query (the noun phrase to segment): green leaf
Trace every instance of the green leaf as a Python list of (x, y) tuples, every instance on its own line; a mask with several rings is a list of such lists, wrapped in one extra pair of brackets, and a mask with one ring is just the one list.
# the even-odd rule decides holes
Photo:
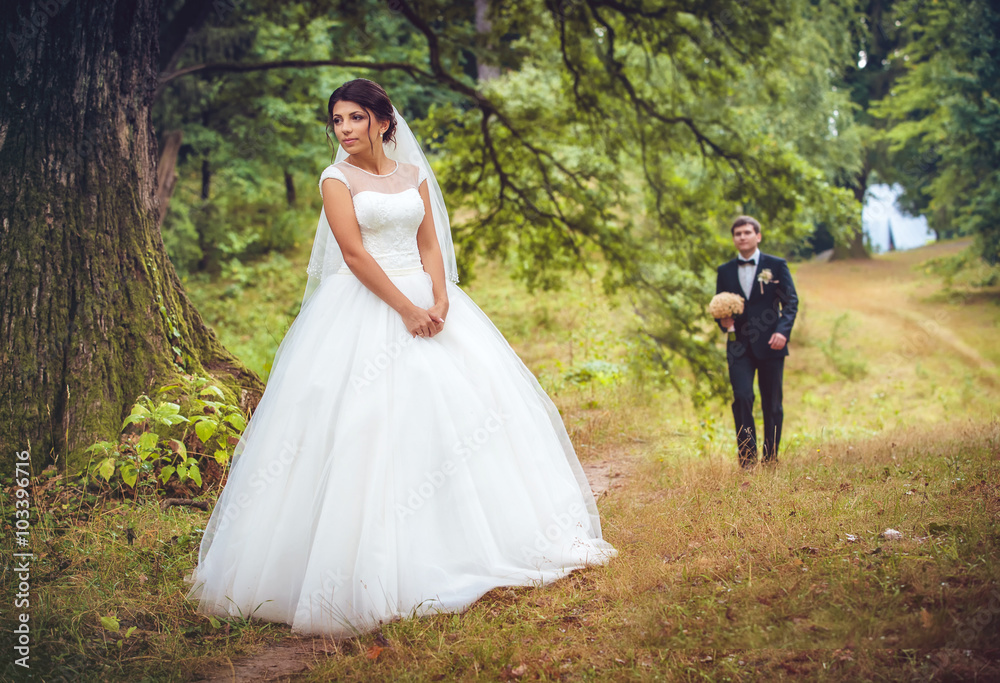
[(176, 466), (176, 472), (180, 481), (183, 482), (188, 478), (188, 471), (187, 465), (181, 464)]
[(203, 443), (207, 443), (216, 432), (217, 426), (214, 422), (206, 420), (197, 422), (195, 430), (198, 437)]
[(106, 481), (110, 479), (114, 472), (115, 468), (115, 463), (114, 458), (110, 457), (104, 460), (99, 467), (98, 472)]
[(92, 452), (100, 450), (106, 454), (110, 451), (115, 450), (117, 445), (115, 443), (107, 441), (102, 441), (94, 444), (87, 448), (84, 452)]
[(220, 388), (214, 385), (208, 385), (199, 391), (199, 395), (213, 394), (220, 398), (224, 399), (224, 395)]
[(131, 626), (133, 627), (129, 627), (124, 636), (126, 638), (130, 637), (132, 634), (137, 628), (137, 626)]
[(171, 443), (176, 444), (176, 450), (177, 456), (181, 459), (186, 458), (187, 454), (186, 447), (183, 442), (175, 439), (171, 439)]
[(177, 415), (180, 410), (179, 404), (170, 402), (161, 402), (154, 410), (153, 415), (158, 419), (172, 415)]
[(159, 436), (153, 432), (144, 432), (137, 441), (137, 447), (142, 450), (147, 451), (151, 451), (155, 449), (159, 439)]
[(123, 423), (122, 428), (132, 424), (144, 421), (150, 417), (150, 411), (144, 406), (138, 403), (133, 405), (132, 410), (130, 414)]
[(110, 631), (114, 632), (118, 632), (120, 628), (120, 623), (118, 619), (112, 616), (108, 616), (106, 617), (100, 617), (100, 621), (103, 628)]
[(123, 481), (130, 487), (134, 487), (138, 475), (138, 471), (132, 463), (127, 463), (122, 465), (119, 471)]
[(231, 424), (237, 431), (241, 432), (245, 430), (246, 426), (246, 422), (243, 416), (239, 412), (225, 416), (225, 421)]
[(176, 469), (173, 465), (167, 465), (162, 468), (160, 472), (160, 479), (162, 483), (166, 483), (173, 474), (175, 473)]
[(197, 464), (194, 464), (189, 467), (188, 474), (192, 480), (194, 480), (197, 485), (200, 486), (202, 485), (202, 479), (201, 475), (200, 470)]
[(214, 456), (216, 461), (221, 465), (225, 465), (229, 458), (229, 452), (224, 449), (220, 449), (215, 451)]
[(211, 626), (216, 629), (221, 628), (221, 622), (213, 616), (210, 616), (209, 619)]
[(168, 415), (160, 418), (160, 422), (168, 426), (173, 426), (185, 422), (190, 422), (185, 416), (179, 415)]

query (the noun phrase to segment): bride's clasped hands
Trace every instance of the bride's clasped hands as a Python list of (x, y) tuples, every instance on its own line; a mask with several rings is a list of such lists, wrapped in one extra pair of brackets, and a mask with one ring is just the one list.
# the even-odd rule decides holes
[(446, 302), (437, 303), (429, 309), (424, 309), (413, 305), (402, 311), (400, 315), (407, 330), (413, 337), (430, 338), (442, 331), (444, 327), (445, 318), (448, 308), (448, 303)]

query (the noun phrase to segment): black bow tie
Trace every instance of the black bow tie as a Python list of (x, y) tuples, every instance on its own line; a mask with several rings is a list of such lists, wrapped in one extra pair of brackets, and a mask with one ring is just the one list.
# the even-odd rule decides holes
[(755, 259), (751, 259), (747, 260), (739, 259), (739, 265), (743, 266), (744, 265), (756, 265), (756, 263)]

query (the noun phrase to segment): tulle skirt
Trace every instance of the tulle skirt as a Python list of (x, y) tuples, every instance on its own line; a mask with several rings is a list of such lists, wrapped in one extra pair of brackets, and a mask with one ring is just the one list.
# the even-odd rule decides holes
[[(266, 390), (235, 451), (231, 472), (206, 528), (188, 596), (203, 614), (247, 616), (291, 624), (293, 632), (348, 636), (368, 631), (393, 618), (463, 610), (494, 587), (545, 584), (583, 566), (604, 563), (617, 553), (603, 538), (594, 497), (554, 405), (493, 324), (460, 288), (448, 283), (450, 309), (443, 331), (431, 338), (411, 338), (397, 313), (349, 273), (327, 277), (304, 306), (278, 348)], [(433, 302), (430, 276), (422, 271), (390, 277), (413, 303), (428, 309)]]

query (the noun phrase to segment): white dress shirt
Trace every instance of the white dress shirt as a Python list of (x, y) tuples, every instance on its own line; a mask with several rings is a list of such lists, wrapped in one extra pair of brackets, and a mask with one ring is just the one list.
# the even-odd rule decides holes
[(740, 284), (746, 299), (748, 300), (750, 296), (755, 274), (760, 262), (760, 252), (758, 247), (750, 258), (754, 260), (756, 265), (752, 266), (748, 265), (741, 265), (745, 259), (740, 255), (737, 256), (739, 262), (738, 267), (738, 273)]

